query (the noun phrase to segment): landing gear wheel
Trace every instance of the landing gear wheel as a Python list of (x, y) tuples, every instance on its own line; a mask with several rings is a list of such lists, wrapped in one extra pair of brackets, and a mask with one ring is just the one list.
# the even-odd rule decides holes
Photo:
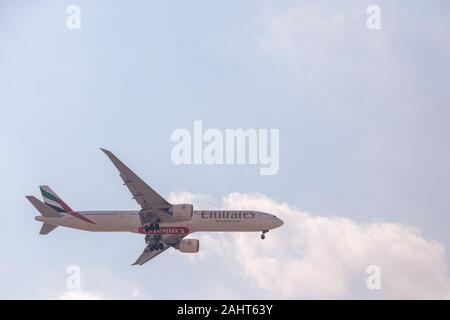
[(153, 231), (157, 231), (161, 229), (160, 228), (159, 224), (148, 224), (150, 225), (145, 225), (144, 228), (145, 232)]
[(159, 249), (162, 250), (164, 246), (163, 243), (159, 243)]
[(261, 239), (264, 240), (265, 238), (265, 233), (269, 232), (267, 231), (269, 230), (263, 230), (261, 235)]

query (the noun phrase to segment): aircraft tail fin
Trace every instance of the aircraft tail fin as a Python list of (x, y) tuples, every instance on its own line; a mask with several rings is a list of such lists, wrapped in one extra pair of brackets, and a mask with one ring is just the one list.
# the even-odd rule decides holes
[(45, 223), (43, 223), (42, 227), (39, 233), (39, 234), (44, 235), (48, 234), (49, 233), (54, 230), (57, 226), (56, 225), (52, 225)]
[(61, 217), (62, 215), (55, 210), (39, 200), (33, 196), (26, 196), (26, 197), (31, 203), (39, 212), (42, 216), (49, 217)]
[(45, 204), (50, 207), (58, 213), (70, 212), (74, 211), (48, 186), (40, 186), (41, 193)]

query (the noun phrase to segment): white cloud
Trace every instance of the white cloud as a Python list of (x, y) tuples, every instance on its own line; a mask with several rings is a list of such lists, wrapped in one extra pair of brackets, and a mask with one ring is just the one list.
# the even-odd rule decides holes
[(61, 300), (102, 300), (103, 298), (99, 295), (95, 293), (88, 292), (80, 290), (69, 290), (62, 293), (59, 298)]
[[(234, 270), (242, 270), (242, 274), (253, 286), (263, 290), (269, 298), (383, 298), (387, 299), (400, 298), (412, 299), (419, 298), (434, 298), (441, 299), (450, 298), (450, 280), (447, 273), (444, 246), (439, 242), (425, 239), (418, 229), (395, 223), (380, 222), (360, 223), (341, 217), (320, 217), (295, 209), (284, 203), (279, 203), (261, 194), (246, 194), (232, 193), (222, 199), (221, 207), (229, 209), (252, 209), (274, 213), (286, 222), (281, 228), (270, 231), (265, 241), (261, 241), (255, 233), (211, 233), (200, 236), (202, 254), (196, 257), (199, 264), (204, 258), (225, 259), (239, 267)], [(368, 275), (365, 271), (369, 265), (378, 265), (381, 269), (381, 290), (372, 291), (367, 289), (366, 282)], [(201, 199), (211, 199), (202, 195), (189, 194), (189, 199), (202, 207)], [(171, 197), (171, 201), (178, 202), (175, 192)], [(186, 199), (187, 194), (183, 193), (182, 199)]]

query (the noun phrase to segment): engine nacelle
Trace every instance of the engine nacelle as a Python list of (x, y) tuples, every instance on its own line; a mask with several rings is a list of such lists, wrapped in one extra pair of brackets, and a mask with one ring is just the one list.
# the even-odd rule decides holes
[(197, 239), (182, 239), (179, 243), (176, 248), (180, 251), (186, 253), (195, 253), (199, 251), (199, 240)]
[(170, 209), (170, 213), (175, 219), (183, 221), (187, 220), (191, 220), (193, 215), (193, 205), (191, 204), (176, 204), (178, 205), (173, 205)]

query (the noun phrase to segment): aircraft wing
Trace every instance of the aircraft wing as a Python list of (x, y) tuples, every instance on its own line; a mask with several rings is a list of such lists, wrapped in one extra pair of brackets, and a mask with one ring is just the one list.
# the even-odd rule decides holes
[(147, 246), (138, 258), (132, 265), (142, 265), (150, 260), (163, 252), (169, 248), (170, 248), (170, 246), (166, 244), (163, 244), (163, 249), (158, 250), (150, 251), (149, 247)]
[(133, 196), (133, 199), (135, 199), (141, 207), (142, 209), (159, 208), (166, 208), (171, 205), (155, 191), (142, 180), (130, 169), (123, 163), (111, 152), (104, 149), (100, 149), (105, 153), (115, 166), (117, 168), (124, 183), (128, 188)]
[[(177, 245), (184, 236), (174, 235), (161, 235), (163, 236), (155, 235), (148, 235), (146, 239), (147, 243), (147, 246), (138, 258), (132, 265), (141, 265), (147, 262), (153, 258), (157, 256), (168, 249)], [(163, 245), (162, 249), (154, 250), (150, 250), (150, 246), (151, 247), (160, 243)]]

